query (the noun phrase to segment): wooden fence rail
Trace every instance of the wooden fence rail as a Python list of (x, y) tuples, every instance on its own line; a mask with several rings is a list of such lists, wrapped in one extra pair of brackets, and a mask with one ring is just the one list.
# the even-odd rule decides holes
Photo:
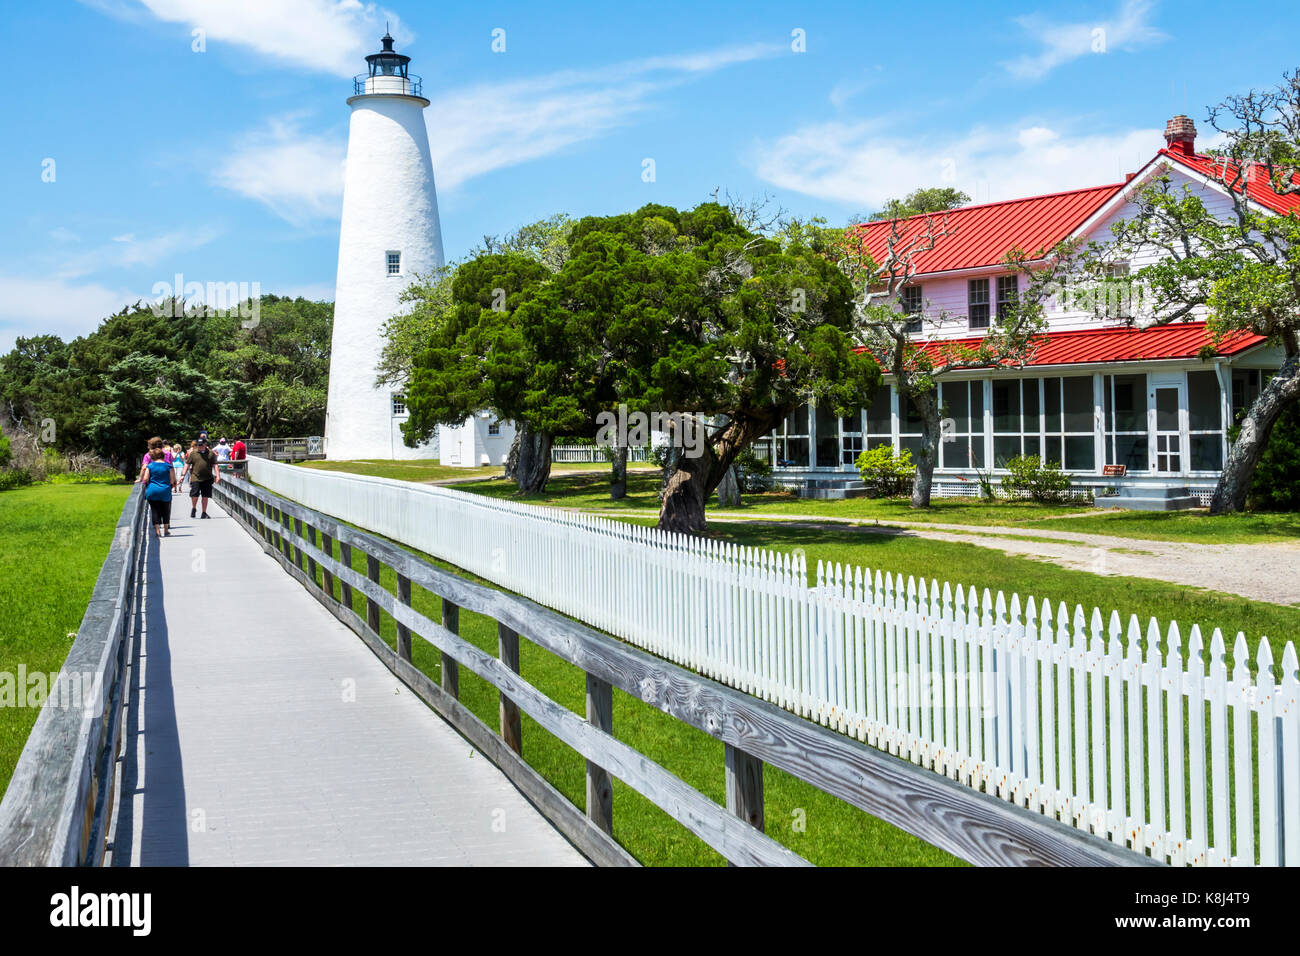
[(147, 555), (147, 510), (143, 506), (143, 486), (137, 483), (129, 494), (74, 643), (29, 736), (0, 805), (0, 866), (94, 866), (102, 863), (115, 797), (116, 760), (121, 746), (130, 647), (139, 630), (143, 562)]
[[(537, 807), (594, 863), (615, 865), (635, 862), (610, 837), (614, 809), (611, 776), (638, 791), (734, 864), (799, 865), (807, 862), (763, 833), (762, 767), (768, 763), (970, 862), (992, 865), (1143, 865), (1151, 860), (923, 769), (598, 632), (529, 600), (454, 576), (394, 544), (249, 483), (237, 480), (220, 483), (214, 491), (221, 504), (339, 619), (357, 633), (392, 672), (496, 763)], [(615, 687), (724, 742), (727, 807), (720, 806), (614, 736), (610, 693)], [(584, 815), (520, 758), (519, 712), (524, 713), (587, 760), (587, 799)], [(587, 676), (587, 713), (585, 720), (543, 694), (518, 673), (518, 641), (522, 637), (582, 670)], [(499, 733), (486, 725), (457, 701), (459, 667), (466, 668), (496, 688), (501, 697)], [(461, 608), (497, 621), (500, 657), (486, 653), (458, 634)], [(410, 640), (414, 635), (442, 652), (444, 664), (441, 686), (410, 663)], [(441, 623), (409, 606), (412, 582), (441, 598)], [(379, 637), (381, 614), (393, 618), (398, 634), (396, 650)], [(378, 584), (384, 566), (398, 577), (396, 594)], [(353, 551), (365, 556), (366, 574), (352, 568)], [(354, 591), (365, 600), (365, 617), (351, 608)], [(322, 571), (322, 581), (304, 569), (304, 557)]]

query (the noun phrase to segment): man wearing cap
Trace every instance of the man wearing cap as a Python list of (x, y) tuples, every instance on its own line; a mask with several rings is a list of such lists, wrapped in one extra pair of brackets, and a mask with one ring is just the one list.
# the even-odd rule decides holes
[(217, 457), (208, 446), (206, 432), (201, 432), (193, 448), (186, 457), (185, 474), (190, 478), (191, 518), (196, 516), (197, 499), (202, 498), (202, 519), (210, 518), (207, 512), (209, 501), (214, 483), (220, 481), (220, 474), (217, 465)]

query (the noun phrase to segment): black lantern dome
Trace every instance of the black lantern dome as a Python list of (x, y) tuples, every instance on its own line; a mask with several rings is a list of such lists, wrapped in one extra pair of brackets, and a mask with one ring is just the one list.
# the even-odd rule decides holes
[(354, 76), (354, 94), (421, 95), (422, 79), (408, 72), (410, 57), (396, 52), (393, 47), (394, 39), (388, 32), (382, 37), (382, 50), (367, 56), (368, 72)]
[(366, 59), (369, 65), (369, 76), (396, 76), (407, 77), (410, 57), (395, 52), (393, 48), (393, 38), (387, 32), (381, 40), (383, 47), (379, 53), (368, 55)]

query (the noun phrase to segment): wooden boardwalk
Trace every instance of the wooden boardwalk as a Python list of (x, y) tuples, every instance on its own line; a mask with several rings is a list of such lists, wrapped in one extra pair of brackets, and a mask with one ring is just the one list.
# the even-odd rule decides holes
[(322, 607), (214, 503), (211, 520), (189, 519), (187, 499), (177, 499), (172, 538), (150, 542), (146, 571), (145, 616), (123, 746), (122, 786), (116, 818), (110, 830), (112, 865), (584, 865), (587, 861), (527, 802), (501, 772), (395, 678), (355, 635)]

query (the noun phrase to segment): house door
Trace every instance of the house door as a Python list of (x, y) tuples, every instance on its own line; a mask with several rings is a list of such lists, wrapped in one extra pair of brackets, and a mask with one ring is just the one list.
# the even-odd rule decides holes
[(1186, 451), (1183, 433), (1181, 409), (1184, 405), (1182, 383), (1170, 384), (1157, 384), (1151, 391), (1151, 416), (1153, 469), (1156, 474), (1175, 475), (1183, 473)]

